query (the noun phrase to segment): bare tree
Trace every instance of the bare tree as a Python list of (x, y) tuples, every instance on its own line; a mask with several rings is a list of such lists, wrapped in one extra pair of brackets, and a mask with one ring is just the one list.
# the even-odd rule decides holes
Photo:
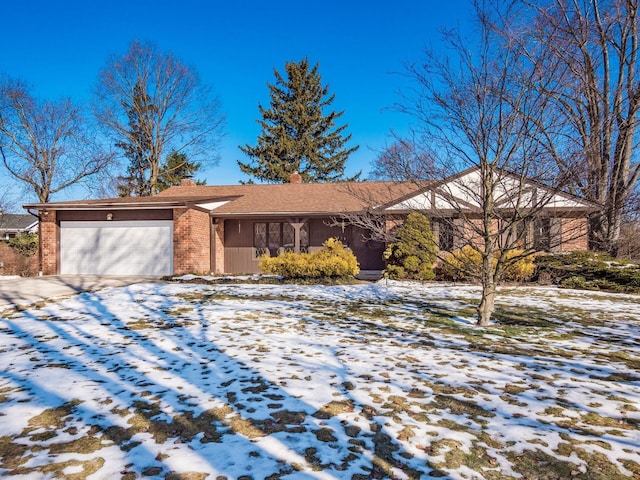
[(370, 176), (373, 180), (400, 181), (414, 181), (418, 183), (440, 176), (436, 173), (436, 163), (430, 152), (424, 151), (421, 147), (420, 143), (413, 138), (403, 138), (393, 135), (393, 142), (381, 151), (378, 154), (372, 165), (372, 169)]
[(0, 196), (0, 212), (7, 212), (12, 208), (12, 203), (10, 196), (12, 188), (12, 185), (9, 184), (9, 178), (4, 175), (0, 176), (0, 185), (2, 185)]
[[(467, 173), (434, 187), (443, 204), (440, 228), (448, 228), (457, 248), (469, 243), (481, 255), (481, 268), (475, 273), (482, 286), (481, 300), (477, 307), (478, 325), (487, 325), (494, 310), (496, 288), (510, 264), (540, 248), (531, 237), (543, 217), (544, 209), (557, 200), (556, 194), (567, 180), (556, 169), (556, 162), (563, 156), (557, 145), (549, 141), (549, 133), (557, 129), (557, 117), (550, 112), (548, 98), (533, 87), (538, 83), (541, 75), (540, 64), (523, 64), (519, 48), (499, 34), (515, 21), (510, 6), (497, 1), (492, 4), (475, 5), (478, 31), (475, 42), (455, 32), (446, 32), (447, 56), (428, 51), (422, 64), (409, 65), (408, 71), (416, 82), (415, 95), (406, 97), (401, 108), (418, 118), (423, 140), (439, 151), (437, 156), (444, 164), (441, 169), (473, 167)], [(547, 249), (553, 240), (549, 234)], [(518, 248), (520, 255), (511, 254)]]
[[(407, 65), (408, 74), (414, 81), (414, 88), (405, 95), (398, 108), (416, 118), (416, 136), (421, 142), (421, 150), (429, 152), (428, 160), (437, 159), (436, 168), (427, 169), (441, 177), (424, 184), (429, 193), (408, 198), (392, 209), (399, 214), (411, 210), (428, 211), (436, 215), (440, 238), (455, 239), (445, 250), (471, 245), (481, 255), (481, 269), (472, 272), (483, 287), (477, 311), (479, 325), (487, 325), (493, 312), (498, 284), (510, 265), (540, 248), (552, 248), (552, 234), (543, 247), (533, 241), (534, 232), (541, 222), (552, 228), (544, 217), (545, 208), (558, 201), (558, 194), (566, 179), (560, 175), (556, 163), (560, 157), (557, 145), (549, 141), (558, 117), (550, 114), (548, 98), (535, 88), (541, 73), (537, 64), (531, 66), (523, 62), (518, 45), (503, 40), (502, 28), (511, 21), (509, 9), (495, 2), (491, 9), (475, 4), (478, 32), (473, 41), (454, 31), (444, 32), (445, 55), (427, 50), (423, 62)], [(455, 170), (463, 172), (458, 175), (445, 176)], [(513, 256), (515, 249), (522, 253)]]
[(591, 219), (591, 233), (592, 247), (616, 255), (618, 251), (620, 231), (625, 205), (640, 175), (640, 164), (635, 136), (637, 130), (640, 111), (639, 44), (638, 0), (549, 0), (532, 2), (521, 0), (529, 9), (530, 21), (524, 30), (511, 30), (513, 40), (522, 42), (526, 52), (533, 54), (535, 63), (543, 61), (544, 75), (537, 87), (554, 102), (557, 113), (564, 121), (563, 135), (555, 136), (555, 141), (572, 141), (575, 154), (561, 159), (559, 166), (572, 178), (575, 188), (585, 197), (602, 205), (601, 211)]
[(135, 177), (140, 185), (133, 189), (140, 195), (152, 195), (156, 193), (162, 159), (170, 152), (187, 153), (189, 158), (209, 166), (217, 160), (216, 148), (224, 123), (224, 117), (221, 113), (219, 100), (213, 95), (211, 87), (203, 84), (194, 68), (184, 64), (172, 54), (160, 52), (154, 44), (134, 41), (125, 55), (121, 57), (111, 57), (100, 74), (95, 93), (94, 112), (97, 119), (130, 162), (129, 175)]
[(101, 152), (91, 137), (80, 108), (67, 99), (56, 102), (36, 99), (31, 94), (28, 88), (23, 82), (5, 77), (0, 84), (0, 154), (5, 168), (12, 177), (24, 183), (26, 187), (34, 193), (40, 203), (49, 202), (52, 195), (75, 184), (86, 182), (109, 167), (113, 158), (111, 154)]

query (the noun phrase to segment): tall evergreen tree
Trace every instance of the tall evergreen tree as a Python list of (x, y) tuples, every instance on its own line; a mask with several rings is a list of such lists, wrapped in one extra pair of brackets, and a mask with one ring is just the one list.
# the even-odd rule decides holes
[(153, 113), (153, 106), (142, 82), (138, 81), (134, 87), (131, 97), (131, 105), (127, 105), (128, 127), (126, 141), (116, 142), (116, 146), (121, 149), (130, 162), (127, 171), (127, 175), (118, 177), (117, 191), (120, 197), (133, 196), (148, 196), (152, 194), (149, 179), (150, 160), (152, 147), (151, 133), (149, 131), (149, 123), (145, 118)]
[[(199, 169), (202, 164), (189, 160), (186, 154), (178, 152), (174, 150), (165, 160), (161, 166), (157, 187), (157, 191), (162, 191), (172, 186), (179, 185), (183, 179), (192, 177)], [(204, 186), (206, 182), (198, 180), (195, 184)]]
[(294, 172), (299, 172), (304, 182), (327, 182), (345, 180), (357, 180), (360, 173), (351, 178), (344, 178), (345, 163), (351, 153), (359, 147), (345, 148), (352, 135), (344, 133), (348, 125), (336, 126), (336, 121), (344, 112), (324, 112), (334, 102), (335, 95), (329, 95), (328, 86), (323, 86), (317, 64), (310, 69), (309, 62), (306, 58), (298, 62), (286, 62), (285, 67), (286, 79), (274, 68), (276, 80), (275, 84), (268, 84), (270, 91), (270, 107), (266, 109), (258, 105), (262, 119), (258, 121), (262, 128), (262, 133), (258, 138), (256, 146), (245, 145), (239, 147), (252, 161), (245, 163), (238, 161), (241, 171), (263, 182), (286, 183)]

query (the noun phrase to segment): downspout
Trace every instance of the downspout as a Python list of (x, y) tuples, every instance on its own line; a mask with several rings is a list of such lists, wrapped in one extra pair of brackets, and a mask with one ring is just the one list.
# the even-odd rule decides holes
[[(34, 216), (38, 219), (38, 276), (43, 276), (43, 262), (42, 243), (42, 239), (41, 218), (39, 213), (33, 213), (30, 209), (26, 209), (28, 213)], [(37, 209), (36, 212), (40, 212)]]
[(216, 237), (215, 239), (216, 231), (216, 226), (217, 228), (216, 219), (209, 213), (209, 226), (210, 244), (209, 249), (210, 247), (209, 270), (212, 275), (215, 271), (216, 266), (215, 264), (216, 242)]

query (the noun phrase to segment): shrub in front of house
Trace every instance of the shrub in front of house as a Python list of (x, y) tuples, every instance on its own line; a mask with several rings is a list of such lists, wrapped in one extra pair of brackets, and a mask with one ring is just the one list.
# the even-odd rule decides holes
[(516, 249), (507, 251), (506, 259), (507, 267), (505, 270), (503, 278), (505, 281), (516, 282), (523, 282), (531, 280), (533, 278), (536, 271), (535, 256), (531, 254), (527, 255), (523, 255), (523, 250)]
[(478, 278), (481, 272), (482, 260), (480, 251), (468, 245), (462, 248), (446, 254), (442, 257), (437, 269), (437, 274), (440, 279), (450, 281), (469, 281), (473, 279)]
[(12, 248), (19, 254), (24, 257), (32, 257), (37, 252), (38, 248), (38, 235), (31, 233), (23, 233), (11, 238), (7, 241), (8, 245)]
[(632, 293), (640, 293), (640, 264), (628, 261), (621, 261), (601, 252), (577, 251), (576, 252), (556, 253), (541, 255), (535, 258), (539, 276), (545, 276), (553, 283), (565, 288), (570, 288)]
[(383, 274), (387, 278), (398, 279), (430, 280), (435, 278), (433, 266), (437, 258), (438, 249), (431, 228), (428, 218), (422, 214), (415, 212), (409, 214), (404, 222), (399, 228), (396, 235), (396, 241), (389, 245), (382, 255), (387, 264)]
[(22, 276), (29, 276), (34, 274), (37, 267), (33, 262), (33, 258), (38, 250), (38, 235), (31, 233), (22, 233), (10, 239), (5, 242), (17, 253), (17, 258), (16, 273)]
[[(471, 281), (479, 279), (482, 271), (482, 256), (479, 250), (468, 245), (444, 256), (437, 270), (440, 278), (444, 280), (453, 281)], [(530, 280), (534, 275), (536, 271), (535, 259), (533, 255), (524, 255), (524, 250), (514, 249), (506, 252), (506, 266), (501, 279), (508, 282), (521, 282)], [(494, 268), (497, 261), (498, 260), (494, 260)]]
[(311, 253), (285, 253), (275, 257), (264, 256), (260, 258), (259, 265), (261, 273), (279, 275), (288, 279), (320, 279), (324, 278), (333, 279), (355, 277), (359, 272), (358, 262), (354, 254), (336, 239), (330, 238), (324, 244), (321, 250)]

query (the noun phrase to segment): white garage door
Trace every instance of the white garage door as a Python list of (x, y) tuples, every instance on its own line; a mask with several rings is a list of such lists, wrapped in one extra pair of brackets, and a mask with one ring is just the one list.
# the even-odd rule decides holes
[(60, 273), (65, 274), (134, 275), (171, 275), (173, 271), (173, 221), (111, 221), (89, 222), (62, 222), (60, 224)]

